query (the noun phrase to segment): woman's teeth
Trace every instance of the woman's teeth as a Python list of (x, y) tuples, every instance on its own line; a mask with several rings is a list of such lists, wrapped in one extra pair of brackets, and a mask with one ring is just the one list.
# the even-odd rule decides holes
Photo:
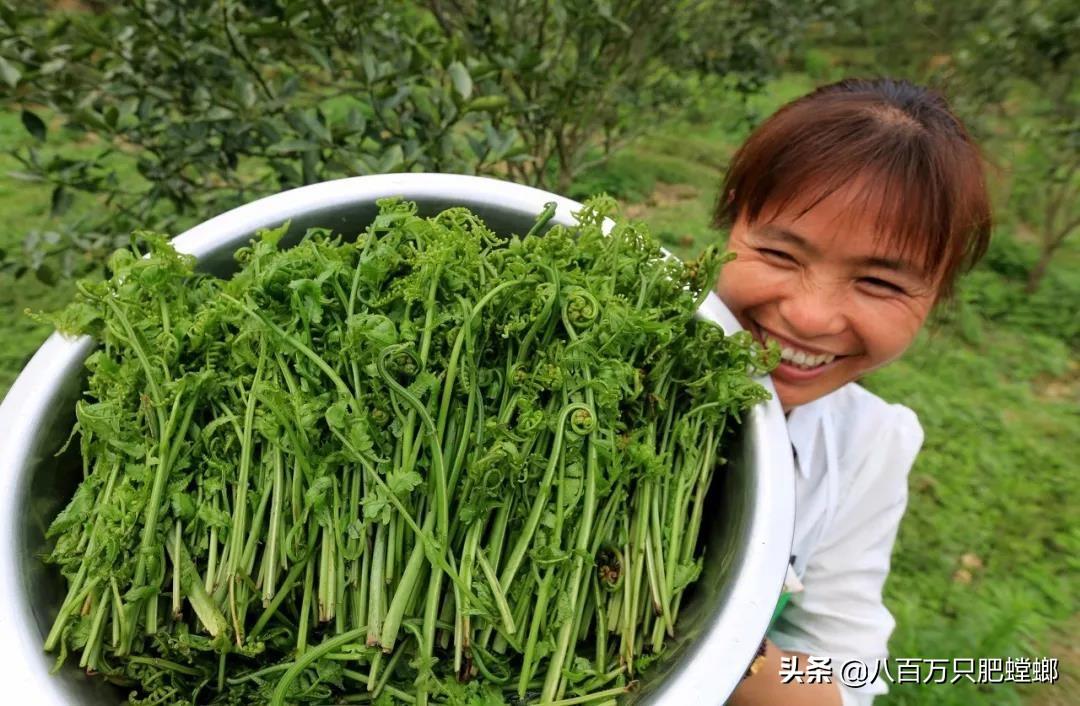
[[(824, 353), (820, 354), (815, 354), (781, 345), (780, 341), (775, 341), (781, 348), (781, 359), (798, 367), (804, 369), (812, 369), (830, 363), (836, 358), (835, 354)], [(776, 340), (765, 334), (765, 340)]]
[(781, 359), (803, 369), (812, 369), (831, 362), (835, 359), (835, 355), (831, 354), (810, 354), (787, 347), (781, 348)]

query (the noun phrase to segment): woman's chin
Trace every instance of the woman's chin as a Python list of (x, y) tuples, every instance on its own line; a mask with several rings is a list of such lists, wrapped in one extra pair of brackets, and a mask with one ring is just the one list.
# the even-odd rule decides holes
[(830, 362), (810, 368), (801, 366), (782, 360), (772, 373), (774, 380), (779, 379), (794, 385), (812, 385), (829, 377), (843, 361), (841, 357)]
[(837, 359), (827, 364), (808, 369), (783, 360), (770, 374), (779, 399), (785, 411), (797, 406), (811, 402), (841, 387), (853, 378), (844, 375), (840, 367), (844, 361)]

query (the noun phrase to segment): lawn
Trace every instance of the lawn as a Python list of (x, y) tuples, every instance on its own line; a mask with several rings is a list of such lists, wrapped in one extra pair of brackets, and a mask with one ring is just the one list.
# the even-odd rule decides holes
[[(967, 706), (974, 703), (1047, 705), (1073, 703), (1077, 697), (1077, 577), (1080, 537), (1075, 517), (1080, 498), (1076, 459), (1080, 457), (1080, 368), (1075, 312), (1080, 308), (1080, 253), (1075, 243), (1059, 254), (1039, 294), (1023, 296), (1023, 264), (1034, 259), (1033, 247), (1023, 237), (1023, 226), (1003, 217), (990, 258), (963, 285), (955, 304), (946, 310), (901, 361), (863, 381), (885, 399), (907, 405), (918, 413), (927, 439), (912, 474), (909, 509), (900, 533), (885, 598), (898, 623), (890, 646), (894, 657), (1060, 657), (1062, 680), (1057, 686), (901, 685), (879, 703), (885, 706)], [(722, 168), (745, 129), (738, 102), (718, 98), (709, 108), (661, 126), (616, 156), (609, 164), (581, 176), (571, 195), (607, 190), (621, 199), (628, 214), (646, 221), (676, 253), (689, 256), (722, 235), (709, 228), (709, 221)], [(49, 331), (22, 315), (23, 310), (53, 308), (71, 296), (71, 283), (49, 286), (34, 279), (0, 275), (0, 396)], [(0, 210), (6, 218), (0, 248), (18, 248), (27, 229), (48, 229), (49, 191), (6, 177), (0, 178)], [(761, 115), (814, 85), (808, 76), (788, 73), (752, 102), (750, 109)], [(1, 114), (0, 141), (7, 146), (26, 139), (17, 115)], [(0, 156), (0, 174), (16, 168), (7, 155)]]

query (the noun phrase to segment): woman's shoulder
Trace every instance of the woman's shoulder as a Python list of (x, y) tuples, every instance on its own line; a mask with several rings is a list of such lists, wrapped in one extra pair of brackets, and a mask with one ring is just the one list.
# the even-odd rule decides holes
[(897, 425), (921, 428), (917, 416), (913, 410), (901, 404), (888, 402), (854, 381), (843, 386), (826, 396), (833, 413), (843, 416), (872, 423), (883, 421), (889, 421)]
[(894, 459), (908, 470), (924, 440), (923, 429), (914, 411), (903, 405), (889, 402), (852, 381), (827, 396), (827, 414), (832, 427), (841, 467), (860, 467), (870, 458), (883, 456)]

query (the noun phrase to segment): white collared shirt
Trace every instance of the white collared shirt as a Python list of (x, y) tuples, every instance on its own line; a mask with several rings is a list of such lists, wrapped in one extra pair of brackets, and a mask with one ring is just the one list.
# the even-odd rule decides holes
[(894, 540), (906, 506), (908, 474), (924, 438), (915, 414), (904, 406), (887, 403), (853, 382), (823, 397), (794, 409), (788, 414), (788, 429), (796, 458), (796, 520), (792, 552), (794, 570), (804, 588), (793, 596), (768, 636), (779, 648), (832, 659), (832, 680), (840, 690), (844, 706), (870, 706), (874, 696), (888, 691), (883, 676), (860, 689), (841, 685), (838, 674), (845, 661), (856, 659), (868, 665), (872, 675), (879, 660), (887, 657), (887, 641), (896, 623), (882, 602), (882, 588), (889, 571)]

